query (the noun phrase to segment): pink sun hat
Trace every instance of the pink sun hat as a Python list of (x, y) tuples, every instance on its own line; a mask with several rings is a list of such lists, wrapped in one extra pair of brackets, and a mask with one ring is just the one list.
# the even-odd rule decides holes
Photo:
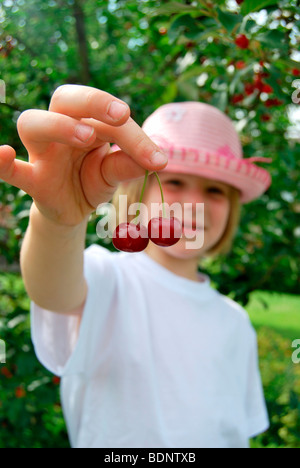
[[(272, 163), (270, 158), (254, 157), (244, 159), (240, 138), (230, 118), (218, 109), (206, 103), (186, 101), (188, 102), (172, 103), (162, 105), (147, 118), (142, 126), (144, 131), (167, 155), (169, 159), (166, 168), (160, 172), (182, 173), (196, 175), (206, 178), (223, 182), (236, 188), (240, 191), (240, 202), (246, 204), (258, 198), (271, 186), (271, 177), (268, 171), (254, 164), (256, 162)], [(119, 149), (117, 145), (113, 145), (112, 150)]]
[(197, 102), (183, 102), (166, 104), (160, 107), (146, 119), (142, 127), (145, 133), (166, 153), (169, 159), (168, 164), (162, 172), (183, 173), (197, 175), (207, 178), (220, 181), (237, 188), (241, 192), (240, 203), (247, 203), (261, 196), (271, 186), (271, 176), (266, 170), (252, 163), (257, 162), (271, 163), (272, 159), (257, 157), (243, 159), (243, 153), (241, 143), (237, 132), (230, 118), (218, 109), (208, 104)]

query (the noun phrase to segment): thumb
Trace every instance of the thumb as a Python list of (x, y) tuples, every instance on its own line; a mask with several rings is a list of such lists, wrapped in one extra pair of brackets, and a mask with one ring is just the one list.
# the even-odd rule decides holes
[(14, 186), (19, 188), (31, 196), (33, 172), (33, 165), (24, 161), (16, 159), (16, 153), (14, 149), (9, 146), (5, 145), (0, 147), (0, 179)]

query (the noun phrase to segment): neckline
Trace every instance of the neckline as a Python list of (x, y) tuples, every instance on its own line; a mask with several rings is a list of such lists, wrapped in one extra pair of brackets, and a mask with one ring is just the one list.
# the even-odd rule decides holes
[(163, 285), (174, 291), (179, 291), (184, 292), (184, 294), (192, 295), (205, 299), (210, 296), (215, 292), (211, 285), (211, 281), (208, 275), (198, 272), (198, 277), (205, 281), (196, 281), (177, 275), (155, 261), (145, 252), (141, 252), (134, 255), (142, 267), (144, 272), (148, 274), (161, 285)]

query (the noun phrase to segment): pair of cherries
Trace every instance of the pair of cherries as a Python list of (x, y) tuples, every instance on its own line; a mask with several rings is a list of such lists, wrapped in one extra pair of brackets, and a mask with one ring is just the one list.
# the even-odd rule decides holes
[[(146, 249), (150, 240), (157, 245), (163, 247), (169, 247), (176, 244), (180, 239), (182, 235), (182, 226), (180, 221), (174, 217), (167, 218), (165, 215), (163, 193), (160, 181), (157, 173), (154, 173), (157, 179), (160, 187), (162, 200), (163, 216), (151, 218), (147, 227), (142, 225), (138, 221), (138, 217), (140, 213), (140, 208), (137, 212), (137, 216), (132, 222), (122, 223), (115, 229), (113, 236), (113, 244), (117, 250), (133, 253), (134, 252), (140, 252)], [(139, 203), (141, 204), (148, 176), (148, 171), (146, 171), (144, 183)]]

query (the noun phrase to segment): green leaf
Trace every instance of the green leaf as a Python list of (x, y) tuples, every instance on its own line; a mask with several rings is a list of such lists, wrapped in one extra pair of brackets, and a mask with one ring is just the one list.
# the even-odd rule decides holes
[(191, 68), (184, 72), (180, 75), (179, 76), (177, 80), (177, 83), (183, 82), (191, 79), (192, 78), (198, 77), (206, 70), (205, 67), (198, 65), (200, 66), (195, 66), (195, 65), (191, 67)]
[(288, 48), (288, 46), (284, 32), (277, 30), (271, 30), (267, 32), (262, 34), (257, 35), (256, 38), (257, 40), (270, 48)]
[(184, 98), (186, 100), (198, 101), (199, 95), (197, 86), (193, 83), (188, 81), (186, 81), (178, 83), (178, 88), (179, 92)]
[(188, 31), (194, 35), (196, 35), (199, 31), (199, 25), (197, 25), (197, 21), (191, 17), (192, 16), (186, 14), (182, 14), (182, 15), (177, 16), (172, 23), (168, 31), (168, 35), (171, 41), (173, 42), (181, 35)]
[(252, 106), (253, 104), (256, 100), (258, 96), (258, 91), (257, 89), (254, 93), (246, 97), (243, 102), (243, 106), (246, 107)]
[(165, 89), (161, 96), (161, 102), (164, 103), (168, 103), (174, 101), (176, 97), (178, 90), (176, 81), (172, 83), (170, 83)]
[(236, 26), (242, 23), (243, 17), (239, 15), (229, 12), (222, 11), (220, 8), (216, 8), (219, 20), (228, 32), (232, 32)]
[(228, 95), (227, 90), (222, 91), (218, 92), (215, 93), (212, 100), (211, 104), (216, 107), (220, 110), (224, 112), (225, 112), (226, 108), (228, 104)]
[(243, 15), (247, 15), (252, 12), (258, 11), (268, 6), (277, 5), (279, 4), (273, 0), (245, 0), (241, 8), (241, 14)]
[(155, 10), (151, 11), (151, 16), (169, 15), (173, 14), (182, 13), (189, 13), (199, 11), (199, 8), (177, 2), (168, 2), (168, 3)]
[(283, 70), (285, 70), (289, 68), (292, 69), (298, 69), (300, 72), (300, 63), (293, 60), (287, 57), (282, 58), (281, 56), (281, 58), (276, 60), (276, 65), (281, 66)]
[(190, 15), (186, 14), (181, 14), (183, 15), (176, 16), (170, 26), (168, 32), (168, 36), (171, 42), (173, 43), (181, 37), (185, 37), (191, 40), (198, 41), (204, 41), (210, 36), (214, 36), (214, 30), (218, 30), (219, 26), (214, 19), (209, 18), (205, 18), (205, 22), (201, 22)]

